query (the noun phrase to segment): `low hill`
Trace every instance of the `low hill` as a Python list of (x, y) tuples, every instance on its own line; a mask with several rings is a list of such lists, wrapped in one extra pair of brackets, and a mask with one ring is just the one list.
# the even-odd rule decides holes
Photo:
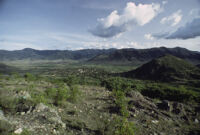
[(200, 68), (200, 64), (196, 65), (196, 66)]
[(3, 74), (6, 73), (4, 74), (9, 73), (13, 70), (13, 68), (4, 64), (0, 63), (0, 74)]
[(138, 64), (143, 64), (155, 58), (157, 58), (169, 54), (167, 55), (171, 55), (184, 59), (193, 63), (197, 63), (200, 62), (200, 53), (198, 52), (187, 50), (188, 49), (178, 47), (174, 48), (170, 48), (160, 47), (160, 48), (142, 49), (135, 49), (131, 48), (127, 49), (123, 49), (117, 50), (107, 54), (99, 55), (89, 60), (89, 62), (96, 63), (103, 63), (101, 62), (108, 63), (114, 63), (112, 62), (119, 63), (132, 63), (137, 65)]
[(149, 80), (168, 81), (178, 80), (182, 80), (187, 79), (185, 80), (196, 79), (200, 79), (200, 70), (195, 66), (194, 66), (186, 61), (177, 57), (171, 55), (167, 55), (162, 57), (161, 57), (153, 60), (143, 65), (135, 70), (130, 71), (123, 74), (124, 75), (127, 77), (133, 77), (141, 79)]

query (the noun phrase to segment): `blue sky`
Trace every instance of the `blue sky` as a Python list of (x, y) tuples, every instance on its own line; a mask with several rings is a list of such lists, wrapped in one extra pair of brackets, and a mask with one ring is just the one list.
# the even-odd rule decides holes
[(200, 51), (200, 0), (0, 0), (0, 49), (11, 50), (17, 50), (25, 48), (44, 49), (67, 49), (72, 50), (92, 48), (147, 48), (164, 46), (167, 47), (174, 47), (178, 46), (193, 50)]

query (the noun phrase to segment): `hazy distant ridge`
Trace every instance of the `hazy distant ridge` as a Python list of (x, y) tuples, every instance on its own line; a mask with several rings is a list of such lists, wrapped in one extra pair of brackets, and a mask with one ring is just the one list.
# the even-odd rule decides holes
[(48, 60), (67, 59), (78, 60), (85, 60), (91, 63), (100, 63), (104, 62), (108, 63), (112, 62), (119, 63), (123, 63), (130, 62), (128, 63), (136, 62), (140, 62), (144, 63), (153, 59), (156, 58), (169, 54), (189, 61), (198, 64), (200, 63), (200, 52), (187, 50), (188, 49), (178, 47), (174, 48), (170, 48), (160, 47), (161, 48), (140, 49), (135, 49), (131, 48), (125, 49), (88, 49), (72, 51), (70, 50), (37, 50), (29, 48), (28, 48), (21, 50), (12, 51), (0, 50), (0, 59), (1, 61), (6, 60), (19, 60), (28, 59), (39, 60), (43, 59)]

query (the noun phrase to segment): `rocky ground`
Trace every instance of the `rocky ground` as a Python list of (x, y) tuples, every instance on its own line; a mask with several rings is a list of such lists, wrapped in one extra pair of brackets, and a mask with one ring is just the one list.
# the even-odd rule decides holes
[[(45, 135), (49, 135), (53, 134), (58, 135), (85, 135), (108, 134), (107, 129), (113, 122), (116, 117), (120, 116), (118, 112), (112, 111), (113, 104), (112, 93), (103, 87), (89, 86), (78, 86), (81, 92), (80, 96), (76, 102), (64, 102), (62, 106), (56, 106), (49, 104), (42, 103), (32, 104), (25, 102), (15, 113), (11, 112), (1, 105), (0, 112), (0, 134), (22, 134)], [(136, 91), (132, 91), (127, 94), (128, 108), (130, 115), (128, 119), (129, 121), (133, 121), (137, 130), (135, 131), (137, 135), (198, 135), (200, 132), (200, 104), (194, 103), (195, 104), (190, 103), (186, 104), (164, 100), (156, 100), (145, 97)], [(27, 82), (24, 80), (17, 81), (9, 80), (1, 80), (1, 104), (6, 96), (21, 98), (27, 99), (31, 99), (32, 97), (30, 90), (26, 90), (32, 85), (32, 82)], [(34, 88), (41, 92), (48, 87), (52, 87), (52, 85), (47, 82), (36, 83)]]
[(199, 114), (199, 105), (194, 105), (188, 104), (188, 105), (181, 103), (176, 102), (172, 102), (165, 100), (159, 101), (161, 100), (156, 100), (156, 101), (149, 98), (143, 96), (139, 93), (137, 92), (133, 92), (130, 99), (129, 104), (129, 111), (131, 112), (131, 116), (133, 117), (129, 118), (134, 121), (140, 128), (142, 132), (138, 133), (141, 134), (164, 135), (176, 135), (191, 134), (189, 135), (199, 134), (200, 123), (199, 122), (200, 115)]

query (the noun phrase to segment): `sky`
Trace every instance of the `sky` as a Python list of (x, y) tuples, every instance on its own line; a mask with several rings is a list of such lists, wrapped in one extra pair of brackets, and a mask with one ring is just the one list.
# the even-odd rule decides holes
[(19, 50), (25, 48), (30, 48), (42, 50), (44, 49), (53, 50), (57, 49), (62, 50), (97, 49), (120, 48), (135, 48), (140, 49), (165, 46), (170, 48), (177, 47), (181, 47), (196, 51), (200, 51), (200, 0), (0, 0), (0, 49), (7, 50)]

